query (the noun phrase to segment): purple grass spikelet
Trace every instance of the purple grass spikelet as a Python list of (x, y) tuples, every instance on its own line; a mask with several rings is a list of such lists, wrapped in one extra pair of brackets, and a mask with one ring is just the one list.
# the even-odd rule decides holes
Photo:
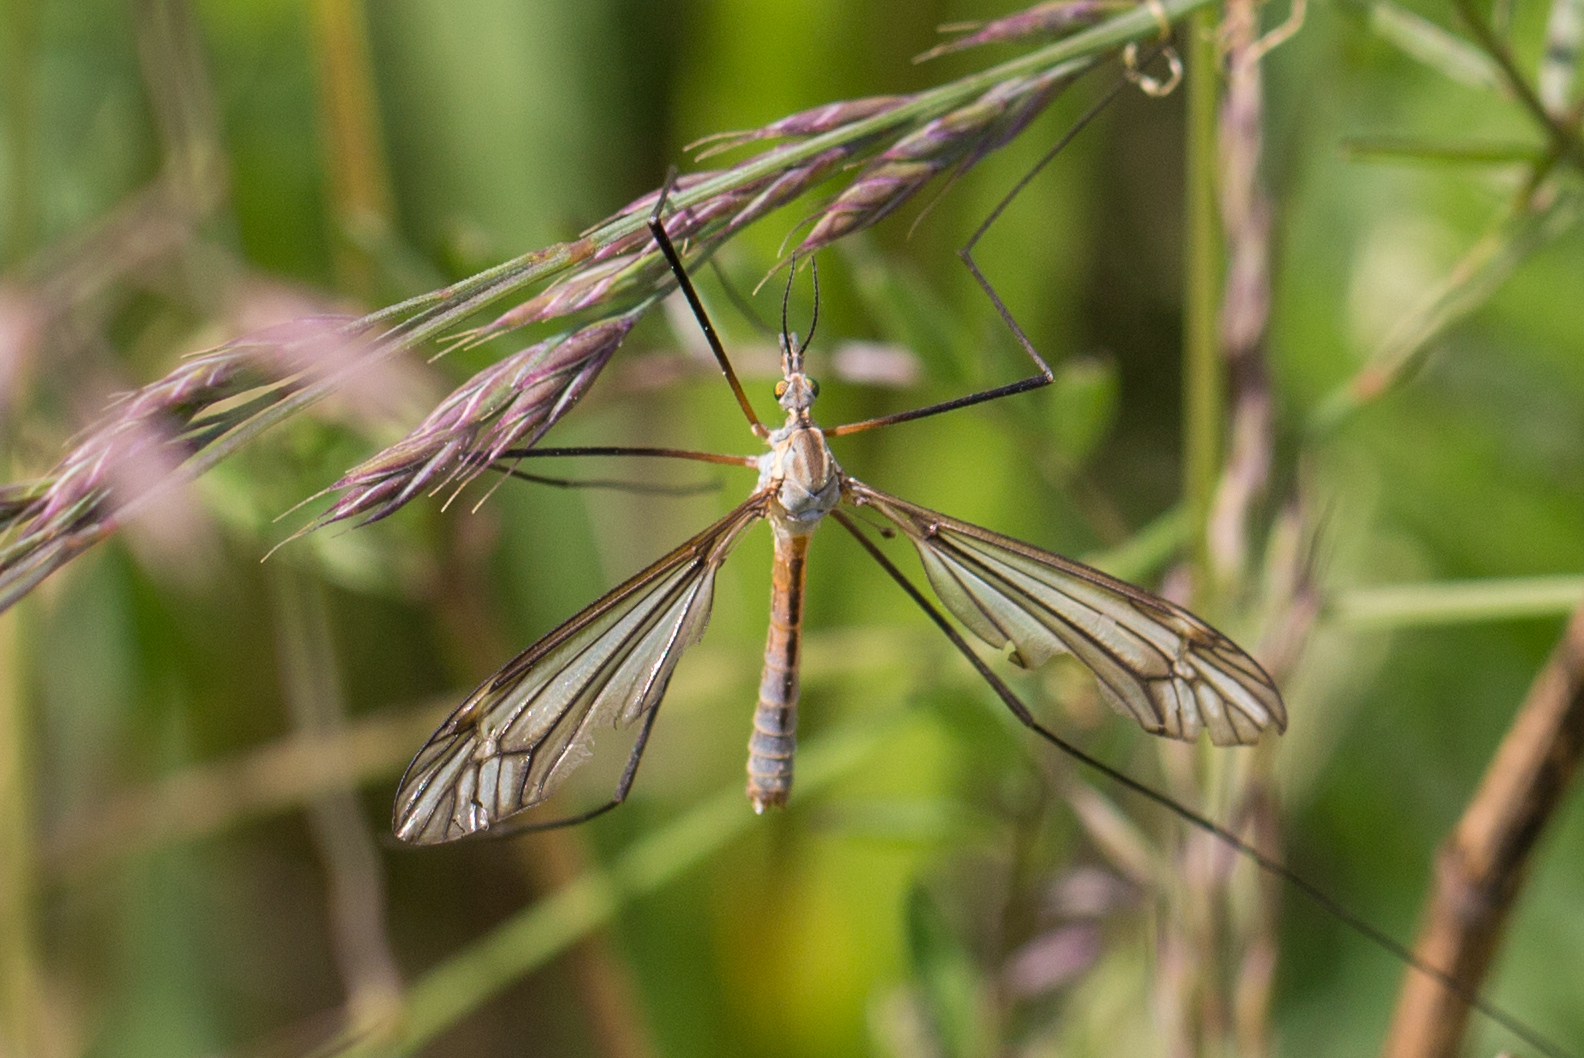
[(416, 496), (450, 484), (466, 484), (509, 448), (531, 446), (582, 397), (641, 315), (642, 308), (541, 341), (481, 371), (451, 393), (406, 437), (350, 470), (333, 488), (343, 494), (310, 526), (310, 530), (355, 517), (362, 525), (385, 518)]
[[(661, 192), (638, 197), (576, 239), (533, 251), (357, 320), (311, 318), (244, 338), (179, 363), (168, 375), (111, 405), (46, 475), (0, 489), (0, 612), (61, 565), (112, 533), (144, 503), (155, 479), (189, 479), (326, 397), (340, 392), (354, 412), (390, 387), (363, 373), (393, 357), (434, 344), (440, 351), (477, 344), (523, 326), (564, 318), (606, 318), (539, 342), (465, 383), (407, 438), (347, 473), (336, 505), (316, 525), (349, 518), (378, 519), (423, 491), (474, 477), (493, 454), (534, 441), (581, 397), (637, 318), (675, 287), (645, 222)], [(1024, 64), (988, 80), (980, 74), (913, 94), (846, 100), (804, 110), (755, 129), (708, 138), (706, 153), (757, 142), (780, 141), (729, 167), (684, 174), (673, 183), (663, 224), (688, 268), (696, 268), (748, 225), (838, 176), (852, 178), (844, 191), (813, 215), (800, 256), (875, 223), (939, 175), (962, 171), (1025, 127), (1064, 83), (1116, 45), (1096, 43), (1072, 54)], [(1068, 0), (985, 25), (951, 47), (1066, 29), (1121, 5), (1123, 0)], [(0, 404), (32, 359), (35, 322), (12, 298), (0, 295)], [(161, 448), (126, 475), (108, 472), (134, 440)]]
[(888, 111), (909, 101), (913, 97), (904, 95), (884, 95), (835, 102), (797, 113), (756, 129), (720, 133), (705, 137), (688, 145), (685, 150), (703, 149), (696, 155), (700, 160), (755, 141), (817, 135)]
[(192, 452), (198, 438), (224, 428), (225, 418), (201, 419), (203, 411), (268, 382), (248, 352), (232, 345), (185, 362), (166, 377), (114, 402), (102, 423), (83, 434), (46, 480), (9, 487), (0, 499), (0, 524), (12, 535), (0, 545), (0, 610), (5, 609), (61, 565), (118, 529), (124, 510), (151, 497), (140, 489), (172, 475), (124, 472), (129, 465), (175, 468)]
[(657, 251), (636, 253), (589, 265), (553, 284), (537, 295), (509, 310), (471, 335), (468, 344), (476, 344), (515, 329), (573, 314), (610, 300), (619, 289), (637, 286), (649, 279), (650, 285), (665, 271), (665, 263)]
[(789, 168), (777, 176), (733, 216), (722, 236), (732, 234), (763, 216), (794, 200), (856, 153), (856, 145), (834, 147), (822, 152), (800, 165)]
[(1109, 15), (1135, 6), (1125, 0), (1048, 0), (1016, 14), (983, 23), (961, 23), (940, 27), (943, 32), (968, 31), (966, 35), (941, 44), (918, 56), (914, 61), (922, 62), (947, 54), (987, 44), (1010, 42), (1041, 34), (1063, 34), (1094, 24)]
[(840, 238), (873, 225), (897, 208), (938, 174), (954, 164), (971, 165), (1027, 125), (1047, 105), (1067, 79), (1058, 72), (1016, 79), (994, 86), (977, 99), (919, 127), (873, 159), (819, 217), (796, 253), (803, 257)]
[[(476, 344), (521, 327), (575, 314), (633, 291), (651, 291), (669, 287), (664, 261), (654, 246), (653, 235), (646, 228), (615, 240), (593, 253), (591, 262), (565, 276), (534, 296), (466, 335), (466, 344)], [(799, 196), (857, 152), (858, 143), (831, 148), (799, 164), (735, 186), (728, 191), (666, 214), (663, 221), (667, 234), (678, 247), (695, 240), (712, 248), (744, 227)], [(628, 215), (642, 206), (652, 209), (658, 193), (639, 198), (621, 212)], [(718, 171), (694, 176), (720, 176)], [(686, 183), (696, 186), (698, 179)]]

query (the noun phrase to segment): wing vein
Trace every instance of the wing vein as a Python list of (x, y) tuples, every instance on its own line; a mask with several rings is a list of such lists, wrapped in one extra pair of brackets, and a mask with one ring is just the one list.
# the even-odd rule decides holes
[[(399, 785), (393, 826), (399, 838), (421, 844), (452, 840), (485, 830), (547, 799), (569, 772), (591, 754), (596, 732), (606, 720), (615, 729), (634, 723), (658, 705), (683, 650), (702, 635), (713, 596), (714, 574), (744, 530), (765, 514), (768, 493), (757, 493), (735, 510), (557, 627), (480, 684), (419, 751)], [(617, 792), (624, 797), (629, 775)]]
[(849, 478), (844, 496), (850, 504), (872, 508), (899, 528), (919, 552), (927, 577), (947, 609), (993, 647), (1013, 642), (1012, 661), (1033, 667), (1059, 652), (1069, 652), (1093, 671), (1108, 703), (1152, 733), (1193, 741), (1205, 727), (1218, 745), (1256, 742), (1266, 727), (1285, 728), (1286, 715), (1279, 691), (1261, 666), (1228, 638), (1181, 607), (1079, 563), (889, 495)]

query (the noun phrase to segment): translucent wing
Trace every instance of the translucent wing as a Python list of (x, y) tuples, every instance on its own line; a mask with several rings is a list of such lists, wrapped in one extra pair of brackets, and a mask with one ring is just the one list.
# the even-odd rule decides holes
[(759, 494), (541, 639), (480, 685), (429, 740), (410, 765), (398, 789), (393, 824), (397, 837), (416, 844), (442, 843), (486, 830), (510, 816), (544, 801), (576, 766), (589, 757), (595, 730), (631, 725), (657, 706), (683, 650), (702, 636), (710, 611), (715, 573), (743, 531), (765, 514), (765, 494)]
[(1235, 643), (1181, 607), (1088, 567), (1021, 542), (903, 501), (849, 479), (847, 497), (852, 503), (874, 509), (892, 521), (915, 545), (935, 592), (948, 609), (982, 639), (996, 647), (1012, 642), (1014, 662), (1032, 668), (1060, 652), (1069, 652), (1094, 671), (1107, 702), (1151, 732), (1192, 742), (1206, 728), (1217, 745), (1250, 744), (1268, 727), (1285, 730), (1286, 711), (1279, 693), (1265, 671)]

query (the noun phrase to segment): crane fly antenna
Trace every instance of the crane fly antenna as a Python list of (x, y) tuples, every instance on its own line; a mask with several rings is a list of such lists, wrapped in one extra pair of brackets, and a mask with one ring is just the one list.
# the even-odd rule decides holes
[(784, 288), (781, 310), (781, 335), (789, 353), (794, 352), (791, 334), (789, 327), (789, 301), (797, 264), (797, 255), (793, 253), (790, 259), (787, 281)]
[(760, 438), (768, 437), (769, 431), (757, 417), (719, 338), (671, 240), (664, 227), (663, 212), (678, 175), (677, 167), (671, 166), (648, 221), (650, 231), (676, 279), (740, 407), (748, 420), (753, 433)]
[(829, 515), (844, 527), (946, 636), (1021, 723), (1074, 760), (1172, 813), (1188, 824), (1208, 834), (1251, 861), (1262, 870), (1293, 887), (1345, 925), (1413, 969), (1429, 977), (1467, 1004), (1549, 1058), (1573, 1058), (1567, 1051), (1450, 974), (1429, 963), (1377, 927), (1353, 913), (1319, 887), (1279, 861), (1266, 854), (1230, 830), (1178, 803), (1172, 798), (1097, 759), (1039, 723), (1014, 691), (992, 670), (947, 618), (843, 511), (832, 510)]
[(813, 288), (813, 306), (809, 329), (799, 349), (800, 356), (807, 351), (815, 332), (818, 323), (820, 304), (820, 295), (817, 268), (817, 262), (810, 258), (810, 265)]

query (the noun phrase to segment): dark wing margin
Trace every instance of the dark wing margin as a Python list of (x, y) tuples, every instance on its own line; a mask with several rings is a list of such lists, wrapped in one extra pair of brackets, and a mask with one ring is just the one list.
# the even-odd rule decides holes
[[(545, 801), (572, 770), (591, 755), (595, 730), (631, 726), (657, 707), (683, 651), (703, 635), (711, 607), (715, 574), (742, 533), (766, 513), (766, 493), (760, 493), (539, 640), (475, 689), (420, 750), (399, 784), (393, 818), (395, 836), (410, 843), (428, 846), (485, 832), (509, 817)], [(634, 761), (623, 781), (629, 783)]]
[(1069, 652), (1093, 671), (1107, 703), (1152, 733), (1193, 742), (1206, 729), (1216, 745), (1253, 744), (1267, 727), (1285, 730), (1288, 717), (1279, 692), (1264, 669), (1235, 643), (1183, 608), (1089, 567), (1016, 540), (904, 501), (848, 478), (845, 498), (854, 505), (871, 509), (893, 522), (914, 543), (933, 589), (948, 610), (987, 643), (999, 648), (1012, 643), (1014, 663), (1032, 668), (1060, 652)]

